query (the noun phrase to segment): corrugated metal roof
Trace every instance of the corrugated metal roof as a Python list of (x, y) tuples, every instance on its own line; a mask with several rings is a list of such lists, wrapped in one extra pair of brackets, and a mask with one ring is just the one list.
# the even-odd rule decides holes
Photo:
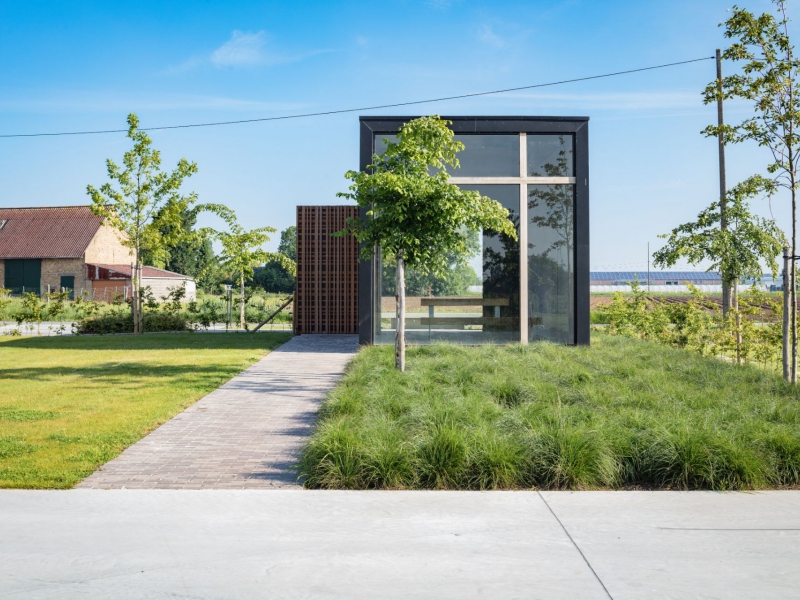
[(101, 225), (101, 219), (93, 214), (88, 206), (71, 206), (65, 207), (19, 208), (0, 208), (0, 222), (6, 221), (0, 230), (0, 259), (30, 258), (81, 258)]
[[(90, 267), (89, 271), (91, 279), (106, 279), (105, 274), (95, 275), (91, 267), (107, 270), (112, 279), (121, 276), (131, 278), (131, 265), (119, 264), (109, 264), (91, 263), (93, 264), (86, 264)], [(142, 266), (142, 278), (177, 278), (191, 280), (189, 276), (149, 266)]]
[[(651, 271), (649, 276), (651, 280), (655, 279), (660, 280), (694, 280), (717, 281), (721, 280), (720, 274), (716, 272), (707, 272), (677, 271), (673, 272), (655, 271)], [(617, 281), (632, 281), (637, 278), (640, 281), (647, 281), (648, 275), (647, 271), (596, 271), (590, 273), (590, 280)]]

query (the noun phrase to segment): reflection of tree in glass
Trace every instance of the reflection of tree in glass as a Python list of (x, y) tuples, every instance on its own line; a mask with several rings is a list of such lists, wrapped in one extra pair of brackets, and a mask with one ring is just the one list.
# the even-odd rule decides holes
[[(531, 223), (543, 230), (541, 236), (531, 235), (529, 241), (529, 286), (538, 301), (538, 307), (531, 306), (531, 309), (546, 312), (568, 313), (571, 323), (572, 315), (568, 305), (573, 293), (573, 287), (571, 274), (573, 270), (574, 214), (573, 190), (571, 185), (531, 185), (529, 189), (528, 209)], [(567, 177), (570, 171), (569, 166), (572, 157), (562, 135), (558, 136), (561, 146), (556, 162), (543, 165), (544, 173), (533, 173), (533, 176), (560, 177)], [(543, 240), (546, 247), (543, 251), (535, 252), (537, 238)], [(552, 297), (553, 290), (557, 295), (556, 299)], [(566, 307), (562, 304), (566, 299)]]
[[(461, 296), (466, 294), (468, 286), (480, 284), (480, 280), (472, 267), (468, 264), (468, 260), (480, 253), (480, 244), (478, 231), (465, 231), (469, 253), (465, 256), (447, 255), (447, 270), (443, 276), (437, 277), (430, 273), (422, 274), (412, 269), (406, 270), (406, 293), (411, 296)], [(393, 257), (384, 256), (382, 262), (381, 296), (395, 295), (396, 265)]]
[[(501, 317), (519, 317), (519, 241), (506, 235), (487, 231), (484, 233), (483, 264), (483, 298), (509, 298), (509, 306), (500, 308)], [(519, 215), (511, 209), (509, 219), (514, 223), (515, 229), (519, 229)], [(483, 311), (486, 318), (494, 315), (494, 307), (485, 306)], [(485, 331), (491, 330), (490, 326), (484, 326)]]

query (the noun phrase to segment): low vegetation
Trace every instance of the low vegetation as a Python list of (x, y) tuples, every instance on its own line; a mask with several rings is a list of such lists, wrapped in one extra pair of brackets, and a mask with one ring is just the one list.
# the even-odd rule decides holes
[(4, 383), (0, 387), (0, 488), (70, 488), (136, 441), (288, 339), (289, 334), (265, 333), (251, 336), (220, 333), (190, 335), (150, 335), (144, 336), (0, 338), (0, 379)]
[(605, 324), (607, 333), (649, 341), (684, 349), (706, 356), (727, 358), (740, 363), (749, 363), (776, 370), (781, 367), (783, 296), (762, 292), (754, 287), (740, 295), (735, 306), (723, 316), (721, 306), (691, 286), (692, 293), (679, 301), (675, 298), (660, 298), (651, 296), (637, 283), (632, 283), (630, 294), (615, 293), (610, 303), (592, 312), (592, 324)]
[(649, 342), (595, 333), (591, 348), (551, 345), (462, 347), (444, 344), (411, 348), (406, 374), (395, 371), (392, 347), (363, 348), (323, 407), (317, 429), (304, 451), (301, 468), (307, 487), (339, 489), (708, 489), (721, 490), (796, 487), (800, 482), (800, 390), (769, 371), (749, 365), (737, 365)]
[[(76, 323), (75, 332), (86, 334), (128, 333), (133, 331), (133, 319), (129, 303), (124, 301), (121, 295), (113, 302), (94, 301), (87, 295), (79, 295), (71, 301), (68, 292), (53, 292), (42, 298), (33, 293), (27, 293), (20, 297), (10, 297), (6, 290), (0, 289), (0, 324), (15, 323), (19, 334), (26, 330), (47, 333), (46, 327), (55, 333), (72, 333), (71, 323)], [(186, 302), (183, 288), (175, 288), (166, 296), (156, 299), (147, 287), (143, 291), (144, 295), (143, 310), (143, 332), (158, 332), (209, 329), (213, 324), (225, 323), (228, 316), (225, 297), (201, 293), (196, 301)], [(245, 325), (258, 324), (277, 311), (290, 296), (286, 294), (273, 294), (248, 288), (245, 295)], [(291, 304), (276, 314), (270, 322), (278, 324), (292, 323), (292, 309)], [(231, 316), (239, 315), (239, 298), (231, 298)]]

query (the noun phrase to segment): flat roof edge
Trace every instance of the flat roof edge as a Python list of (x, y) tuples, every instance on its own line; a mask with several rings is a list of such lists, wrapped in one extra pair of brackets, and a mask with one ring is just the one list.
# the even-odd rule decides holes
[[(499, 120), (558, 121), (589, 121), (591, 117), (585, 116), (527, 116), (513, 115), (509, 116), (457, 115), (439, 115), (441, 118), (449, 120)], [(405, 115), (383, 116), (363, 116), (359, 116), (359, 121), (382, 120), (405, 120), (418, 118), (430, 115)]]

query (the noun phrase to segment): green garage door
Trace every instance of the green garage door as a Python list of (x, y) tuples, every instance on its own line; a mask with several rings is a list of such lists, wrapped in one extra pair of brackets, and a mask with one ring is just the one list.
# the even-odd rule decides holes
[(5, 278), (4, 287), (11, 290), (11, 294), (20, 294), (24, 292), (34, 292), (39, 296), (41, 293), (40, 285), (41, 277), (41, 259), (5, 259)]

